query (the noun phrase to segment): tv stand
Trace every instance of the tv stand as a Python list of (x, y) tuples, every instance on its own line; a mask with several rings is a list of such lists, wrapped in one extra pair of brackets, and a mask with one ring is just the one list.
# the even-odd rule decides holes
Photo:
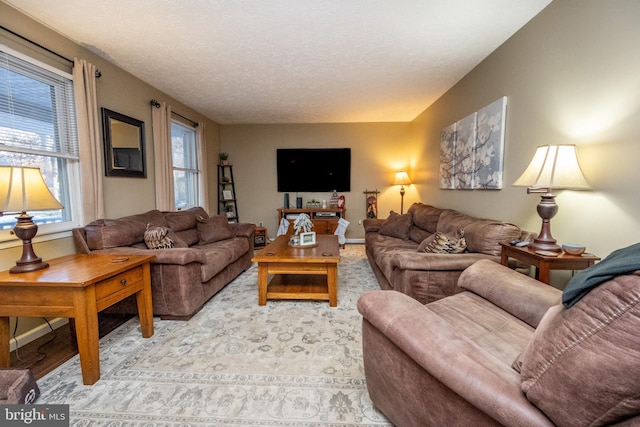
[(342, 218), (345, 218), (346, 212), (346, 208), (302, 208), (298, 209), (282, 208), (278, 208), (278, 225), (283, 217), (289, 221), (289, 227), (286, 235), (294, 235), (294, 228), (293, 226), (296, 216), (302, 213), (308, 214), (313, 224), (313, 230), (317, 234), (333, 235), (338, 225), (338, 221)]

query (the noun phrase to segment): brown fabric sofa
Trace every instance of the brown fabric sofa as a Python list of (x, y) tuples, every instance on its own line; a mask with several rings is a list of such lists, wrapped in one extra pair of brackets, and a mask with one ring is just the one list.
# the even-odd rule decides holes
[(594, 288), (572, 307), (567, 308), (560, 303), (561, 291), (493, 262), (483, 260), (464, 270), (458, 282), (464, 292), (424, 305), (401, 293), (381, 290), (366, 293), (358, 300), (358, 308), (363, 317), (363, 352), (366, 381), (370, 396), (375, 405), (397, 426), (485, 425), (532, 426), (640, 425), (640, 311), (640, 271), (619, 275)]
[[(414, 203), (404, 215), (392, 214), (388, 219), (364, 219), (366, 254), (382, 289), (391, 289), (404, 293), (425, 304), (461, 291), (457, 286), (457, 281), (462, 271), (479, 260), (487, 259), (500, 263), (500, 243), (514, 239), (531, 240), (536, 234), (522, 230), (516, 225), (494, 220), (477, 218), (449, 209), (443, 209), (420, 203)], [(448, 235), (455, 235), (463, 230), (467, 246), (465, 252), (456, 254), (419, 252), (418, 249), (423, 241), (438, 232)], [(529, 268), (527, 266), (513, 265), (513, 267)]]
[[(246, 223), (229, 223), (224, 215), (210, 217), (204, 209), (198, 207), (182, 211), (164, 212), (156, 210), (117, 219), (100, 219), (72, 232), (79, 253), (139, 254), (153, 254), (157, 257), (151, 266), (151, 278), (154, 315), (167, 319), (189, 319), (215, 294), (252, 264), (255, 225)], [(163, 249), (149, 249), (145, 241), (145, 232), (148, 225), (167, 228), (175, 247)], [(134, 300), (126, 300), (114, 308), (115, 311), (138, 313)]]

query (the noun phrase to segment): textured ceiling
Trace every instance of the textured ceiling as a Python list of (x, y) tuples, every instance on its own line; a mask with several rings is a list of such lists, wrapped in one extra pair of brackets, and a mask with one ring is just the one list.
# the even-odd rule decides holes
[(222, 124), (261, 123), (391, 122), (412, 120), (552, 1), (549, 0), (162, 0), (4, 0), (9, 4), (215, 121)]

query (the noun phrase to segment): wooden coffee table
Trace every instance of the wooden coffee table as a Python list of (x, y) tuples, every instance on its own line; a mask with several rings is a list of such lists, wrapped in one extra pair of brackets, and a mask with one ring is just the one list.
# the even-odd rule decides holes
[(267, 299), (287, 299), (328, 300), (331, 307), (337, 306), (337, 265), (340, 261), (340, 251), (337, 236), (333, 235), (317, 235), (317, 246), (305, 248), (299, 247), (290, 247), (289, 242), (289, 236), (279, 236), (264, 249), (253, 257), (252, 261), (258, 263), (258, 305), (266, 305)]
[(0, 272), (0, 368), (9, 367), (10, 362), (9, 325), (9, 316), (42, 317), (67, 317), (75, 328), (84, 385), (92, 385), (100, 378), (98, 312), (131, 295), (136, 295), (142, 336), (148, 338), (154, 334), (152, 303), (152, 294), (150, 282), (150, 262), (154, 260), (155, 255), (94, 255), (76, 254), (48, 260), (49, 268), (32, 272), (12, 274), (7, 271)]

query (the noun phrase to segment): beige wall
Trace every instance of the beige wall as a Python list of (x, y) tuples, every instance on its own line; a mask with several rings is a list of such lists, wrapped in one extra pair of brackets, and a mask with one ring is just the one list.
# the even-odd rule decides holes
[[(640, 196), (638, 160), (640, 156), (640, 57), (637, 53), (640, 40), (636, 19), (640, 14), (640, 2), (620, 0), (611, 2), (556, 0), (422, 114), (413, 122), (417, 148), (421, 150), (418, 175), (423, 182), (419, 192), (422, 200), (472, 213), (515, 222), (532, 231), (539, 231), (541, 222), (535, 208), (540, 196), (526, 194), (526, 189), (511, 185), (525, 169), (538, 145), (564, 143), (576, 144), (583, 170), (594, 191), (556, 191), (559, 213), (552, 221), (552, 234), (561, 243), (581, 243), (601, 257), (616, 249), (637, 242), (640, 236)], [(508, 97), (504, 167), (504, 188), (499, 191), (445, 191), (438, 188), (439, 137), (440, 129), (504, 95)]]
[[(346, 235), (347, 239), (360, 239), (364, 238), (363, 227), (358, 222), (366, 217), (365, 190), (379, 190), (379, 217), (386, 217), (391, 209), (400, 211), (399, 187), (390, 187), (395, 170), (405, 170), (412, 167), (411, 159), (415, 157), (407, 148), (411, 135), (411, 123), (359, 123), (351, 124), (244, 125), (223, 125), (221, 133), (222, 149), (230, 154), (229, 160), (234, 166), (233, 170), (238, 202), (238, 209), (241, 222), (263, 223), (268, 229), (269, 237), (275, 237), (278, 226), (277, 209), (283, 206), (283, 193), (277, 192), (276, 164), (276, 148), (351, 148), (351, 191), (344, 193), (346, 201), (347, 219), (350, 223)], [(330, 200), (330, 193), (299, 193), (303, 198), (303, 203), (313, 198), (317, 200)], [(415, 194), (410, 188), (405, 196), (405, 210), (408, 200), (416, 200)], [(290, 193), (291, 203), (295, 204), (296, 193)]]
[[(77, 44), (51, 31), (44, 26), (28, 18), (4, 3), (0, 1), (0, 25), (9, 29), (70, 59), (76, 57), (87, 60), (97, 66), (103, 75), (97, 81), (98, 108), (105, 107), (109, 109), (143, 121), (145, 125), (145, 131), (147, 178), (103, 177), (106, 216), (112, 218), (145, 211), (155, 208), (153, 155), (150, 99), (156, 99), (173, 105), (173, 110), (195, 121), (202, 121), (205, 125), (205, 132), (209, 162), (215, 170), (215, 166), (219, 149), (219, 129), (217, 124), (183, 105), (165, 94), (118, 68)], [(66, 67), (70, 71), (69, 63), (39, 49), (0, 29), (0, 43), (35, 57), (61, 69)], [(39, 243), (36, 236), (35, 252), (45, 260), (55, 257), (76, 252), (71, 237)], [(21, 255), (21, 246), (0, 250), (0, 270), (9, 269)], [(20, 319), (18, 335), (34, 326), (34, 319)], [(210, 187), (210, 199), (215, 210), (216, 190), (215, 182)]]

